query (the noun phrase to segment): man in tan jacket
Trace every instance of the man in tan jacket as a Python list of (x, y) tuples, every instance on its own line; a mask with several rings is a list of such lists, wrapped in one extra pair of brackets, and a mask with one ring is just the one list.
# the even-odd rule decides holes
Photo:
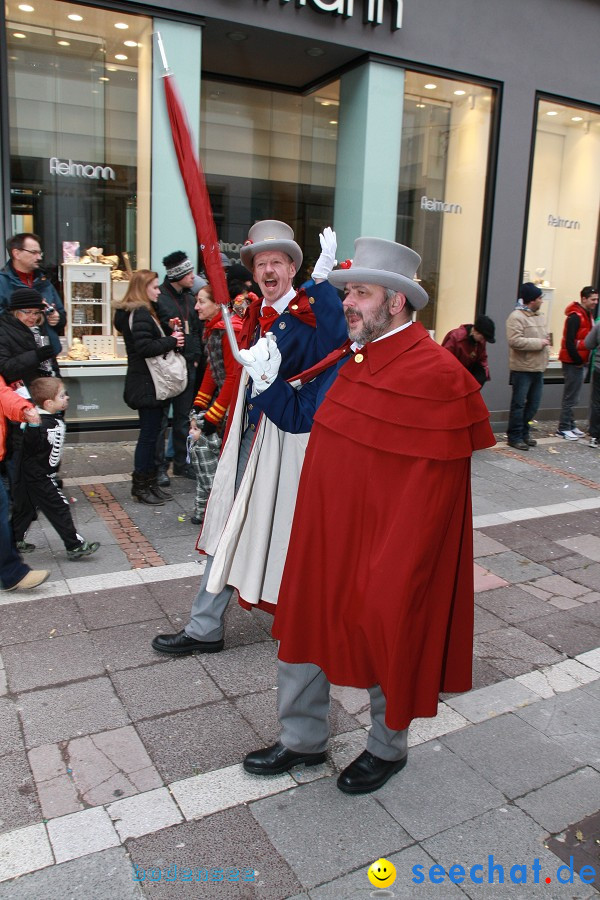
[(534, 417), (539, 407), (543, 386), (543, 374), (548, 363), (549, 347), (545, 317), (539, 312), (542, 301), (542, 289), (530, 282), (521, 285), (520, 295), (516, 306), (507, 319), (506, 327), (509, 350), (509, 365), (512, 388), (512, 394), (507, 431), (508, 445), (520, 451), (528, 451), (530, 447), (536, 446), (536, 441), (530, 437), (529, 423)]

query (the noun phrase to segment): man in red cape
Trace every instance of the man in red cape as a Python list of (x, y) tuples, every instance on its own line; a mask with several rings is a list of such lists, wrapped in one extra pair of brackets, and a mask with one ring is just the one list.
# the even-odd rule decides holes
[[(411, 248), (377, 238), (358, 238), (352, 267), (330, 273), (331, 284), (345, 287), (344, 312), (354, 355), (348, 354), (320, 378), (320, 389), (294, 391), (277, 378), (262, 395), (262, 407), (272, 418), (306, 420), (306, 402), (317, 408), (303, 467), (273, 633), (279, 641), (278, 710), (282, 733), (276, 745), (248, 754), (243, 767), (255, 775), (278, 774), (301, 762), (311, 766), (324, 761), (328, 734), (329, 683), (369, 689), (372, 725), (365, 750), (338, 778), (338, 788), (349, 794), (362, 794), (378, 789), (407, 763), (407, 728), (414, 717), (435, 716), (440, 691), (462, 692), (471, 688), (474, 596), (470, 462), (473, 451), (495, 443), (478, 383), (452, 355), (435, 343), (421, 324), (412, 320), (413, 311), (424, 307), (429, 297), (413, 278), (421, 259)], [(249, 370), (253, 378), (264, 379), (257, 361)]]

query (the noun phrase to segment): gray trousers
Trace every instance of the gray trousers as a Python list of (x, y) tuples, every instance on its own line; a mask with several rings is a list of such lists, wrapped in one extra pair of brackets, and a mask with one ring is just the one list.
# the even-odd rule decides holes
[[(206, 567), (201, 580), (199, 590), (194, 601), (191, 612), (190, 621), (184, 629), (187, 635), (198, 640), (207, 641), (216, 641), (222, 639), (224, 616), (234, 589), (228, 585), (218, 594), (210, 593), (206, 588), (212, 564), (213, 557), (206, 555)], [(235, 492), (236, 494), (247, 464), (254, 435), (254, 431), (246, 428), (241, 441), (236, 475)]]
[(563, 431), (572, 430), (576, 425), (574, 417), (573, 409), (577, 406), (579, 399), (586, 372), (586, 367), (563, 363), (562, 368), (564, 379), (564, 385), (561, 410), (558, 428), (559, 431)]
[[(278, 660), (278, 714), (281, 727), (280, 741), (286, 748), (298, 752), (317, 753), (325, 750), (328, 742), (329, 730), (330, 683), (322, 670), (312, 663), (291, 664)], [(379, 685), (375, 685), (369, 689), (371, 705), (371, 727), (367, 740), (367, 750), (381, 759), (393, 761), (403, 758), (407, 752), (408, 729), (397, 731), (389, 729), (385, 724), (386, 699)]]

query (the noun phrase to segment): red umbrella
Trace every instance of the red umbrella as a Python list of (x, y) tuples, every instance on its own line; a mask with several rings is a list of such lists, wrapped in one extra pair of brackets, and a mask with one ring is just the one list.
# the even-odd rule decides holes
[(203, 252), (206, 274), (213, 290), (215, 301), (225, 305), (229, 301), (229, 297), (211, 205), (203, 170), (194, 148), (184, 108), (176, 90), (172, 73), (163, 77), (167, 110), (171, 126), (173, 142), (196, 230), (199, 244)]

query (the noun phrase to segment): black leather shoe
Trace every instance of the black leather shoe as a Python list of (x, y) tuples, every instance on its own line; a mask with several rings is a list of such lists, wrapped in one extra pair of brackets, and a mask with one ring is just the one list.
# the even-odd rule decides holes
[(186, 634), (185, 630), (173, 634), (167, 634), (159, 635), (153, 639), (151, 643), (153, 648), (160, 652), (178, 655), (186, 655), (196, 652), (213, 653), (222, 652), (224, 645), (224, 640), (210, 641), (201, 641), (191, 637)]
[(369, 793), (382, 787), (392, 775), (402, 770), (407, 762), (407, 756), (395, 761), (384, 760), (365, 750), (339, 775), (337, 785), (340, 790), (349, 794), (360, 794)]
[(529, 447), (533, 447), (537, 446), (537, 440), (536, 440), (532, 438), (527, 438), (526, 437), (525, 442)]
[(518, 441), (508, 441), (508, 446), (521, 451), (529, 451), (529, 444), (522, 440)]
[(297, 752), (286, 748), (279, 742), (271, 746), (248, 754), (243, 763), (245, 771), (257, 775), (276, 775), (286, 772), (294, 766), (302, 763), (308, 766), (317, 765), (326, 761), (326, 752), (312, 753)]

